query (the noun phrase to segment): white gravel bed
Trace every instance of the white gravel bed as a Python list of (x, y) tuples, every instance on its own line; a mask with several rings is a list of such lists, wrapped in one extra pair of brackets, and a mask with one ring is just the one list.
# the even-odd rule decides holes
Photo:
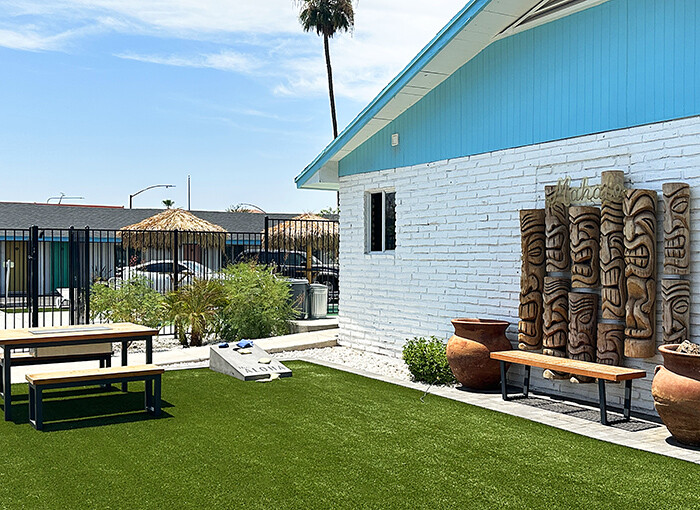
[(273, 355), (280, 359), (293, 359), (299, 357), (314, 359), (324, 361), (375, 374), (390, 377), (401, 380), (411, 381), (412, 377), (403, 360), (396, 358), (351, 348), (342, 346), (336, 346), (323, 348), (294, 351), (285, 351)]
[[(159, 335), (153, 338), (153, 352), (160, 352), (176, 350), (180, 350), (184, 347), (180, 344), (179, 340), (172, 335)], [(136, 341), (131, 343), (128, 349), (128, 352), (133, 353), (141, 353), (145, 352), (145, 341)], [(113, 343), (113, 349), (115, 353), (119, 353), (121, 350), (121, 342)], [(203, 345), (207, 345), (210, 343), (217, 343), (214, 341), (209, 342), (203, 342)]]

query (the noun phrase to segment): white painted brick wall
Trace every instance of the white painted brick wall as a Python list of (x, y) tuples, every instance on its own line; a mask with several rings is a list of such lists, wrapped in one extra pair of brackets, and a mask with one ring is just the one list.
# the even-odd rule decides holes
[[(453, 333), (450, 320), (456, 317), (477, 317), (509, 320), (509, 339), (517, 339), (520, 261), (519, 209), (544, 207), (544, 187), (568, 175), (576, 186), (584, 176), (592, 183), (599, 183), (601, 170), (625, 170), (627, 188), (655, 189), (659, 194), (659, 276), (662, 272), (662, 183), (673, 181), (688, 182), (691, 186), (692, 267), (700, 269), (700, 117), (679, 120), (415, 166), (340, 178), (341, 228), (340, 260), (341, 264), (340, 343), (398, 357), (406, 338), (431, 335), (447, 338)], [(365, 247), (365, 192), (385, 188), (396, 189), (397, 249), (393, 254), (367, 254)], [(654, 367), (662, 361), (659, 356), (648, 360), (627, 360), (626, 365), (646, 369), (649, 377), (635, 382), (633, 408), (653, 413), (653, 402), (650, 391)], [(596, 384), (574, 385), (567, 382), (552, 382), (542, 379), (539, 370), (533, 369), (533, 388), (596, 402)], [(692, 279), (692, 334), (696, 342), (700, 337), (700, 279)], [(614, 384), (609, 386), (609, 402), (619, 406), (623, 387)], [(661, 300), (659, 284), (657, 334), (661, 337)], [(514, 369), (508, 378), (520, 382), (522, 371)]]

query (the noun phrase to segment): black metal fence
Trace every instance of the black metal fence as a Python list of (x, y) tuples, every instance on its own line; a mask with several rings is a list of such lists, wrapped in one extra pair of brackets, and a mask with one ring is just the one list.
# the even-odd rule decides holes
[(338, 271), (338, 224), (334, 221), (302, 220), (279, 220), (266, 218), (264, 231), (259, 233), (161, 231), (126, 231), (83, 228), (50, 229), (34, 226), (28, 229), (0, 229), (0, 258), (3, 264), (0, 279), (0, 327), (5, 329), (90, 323), (90, 293), (95, 284), (115, 286), (133, 278), (143, 278), (153, 289), (165, 294), (197, 279), (211, 279), (230, 264), (246, 260), (254, 260), (273, 267), (278, 274), (292, 278), (308, 278), (311, 282), (324, 283), (328, 288), (329, 313), (337, 312), (339, 296)]

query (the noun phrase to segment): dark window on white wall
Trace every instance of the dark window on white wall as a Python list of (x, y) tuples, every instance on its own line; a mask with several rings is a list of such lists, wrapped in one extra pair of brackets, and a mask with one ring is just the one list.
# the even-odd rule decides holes
[(391, 191), (383, 191), (369, 194), (369, 251), (373, 252), (394, 251), (396, 246), (396, 237), (395, 192)]

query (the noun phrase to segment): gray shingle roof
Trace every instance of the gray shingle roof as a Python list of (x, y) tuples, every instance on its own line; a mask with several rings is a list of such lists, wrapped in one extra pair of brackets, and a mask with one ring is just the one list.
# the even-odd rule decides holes
[[(35, 225), (44, 228), (68, 228), (72, 226), (79, 228), (89, 227), (96, 229), (117, 229), (137, 223), (162, 211), (162, 209), (128, 209), (112, 206), (86, 206), (28, 203), (0, 202), (0, 229), (25, 229)], [(256, 213), (208, 211), (190, 211), (195, 215), (207, 221), (219, 225), (228, 231), (248, 233), (261, 232), (264, 228), (264, 214)], [(269, 214), (269, 218), (291, 219), (299, 214)]]

